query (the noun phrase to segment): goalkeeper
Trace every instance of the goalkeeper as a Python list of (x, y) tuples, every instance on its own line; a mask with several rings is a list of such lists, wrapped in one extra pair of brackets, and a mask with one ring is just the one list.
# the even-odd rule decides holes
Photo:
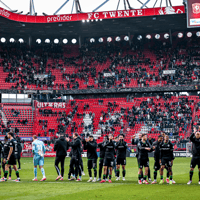
[(44, 155), (46, 150), (43, 142), (38, 140), (37, 137), (38, 136), (33, 136), (32, 150), (34, 157), (33, 156), (34, 168), (34, 176), (35, 176), (33, 180), (33, 181), (37, 181), (37, 165), (39, 165), (39, 167), (42, 173), (43, 177), (41, 180), (41, 181), (45, 181), (46, 180), (45, 171), (43, 167), (44, 163)]

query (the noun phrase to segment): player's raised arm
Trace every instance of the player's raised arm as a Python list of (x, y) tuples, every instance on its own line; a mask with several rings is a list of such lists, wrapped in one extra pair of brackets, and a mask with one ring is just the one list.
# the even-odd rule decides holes
[(149, 142), (148, 140), (147, 143), (150, 149), (149, 150), (151, 153), (154, 149), (154, 148)]
[(126, 141), (125, 143), (124, 139), (122, 143), (123, 144), (125, 149), (127, 149), (128, 145)]
[(106, 141), (106, 142), (102, 144), (104, 148), (108, 146), (109, 145), (109, 141)]
[(191, 141), (191, 142), (195, 142), (195, 135), (196, 134), (192, 133), (189, 138)]
[(119, 144), (120, 146), (120, 141), (118, 141), (115, 146), (116, 149), (118, 149)]
[(76, 140), (73, 144), (73, 142), (69, 142), (69, 145), (72, 147), (76, 147), (80, 146), (80, 140)]
[(92, 144), (89, 140), (87, 143), (88, 146), (93, 148), (97, 148), (97, 144), (95, 140)]
[(138, 144), (138, 149), (140, 150), (148, 148), (146, 147), (142, 147), (140, 141)]

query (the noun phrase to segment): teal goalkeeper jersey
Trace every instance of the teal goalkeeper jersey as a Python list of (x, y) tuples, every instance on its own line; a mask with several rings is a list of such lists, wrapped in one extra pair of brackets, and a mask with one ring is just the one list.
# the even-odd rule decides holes
[(34, 155), (35, 156), (39, 156), (44, 157), (44, 155), (46, 151), (45, 146), (43, 142), (38, 140), (35, 140), (32, 144), (32, 151)]

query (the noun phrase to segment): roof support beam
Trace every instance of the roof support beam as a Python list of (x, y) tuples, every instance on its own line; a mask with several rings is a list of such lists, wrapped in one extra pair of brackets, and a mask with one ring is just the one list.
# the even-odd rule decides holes
[(124, 9), (127, 10), (126, 8), (126, 4), (125, 0), (124, 1)]
[(126, 0), (126, 1), (128, 5), (129, 9), (135, 9), (131, 7), (129, 1), (130, 0)]
[(105, 4), (110, 0), (107, 0), (104, 2), (95, 9), (91, 12), (95, 12)]
[(69, 1), (70, 0), (66, 0), (62, 6), (60, 7), (59, 8), (54, 14), (55, 15), (66, 5)]
[(74, 1), (73, 1), (71, 13), (72, 14), (74, 6)]
[(75, 2), (76, 9), (76, 13), (77, 13), (81, 12), (81, 8), (79, 0), (74, 0)]
[(32, 14), (32, 0), (30, 0), (29, 13), (31, 16)]
[[(137, 0), (139, 3), (143, 5), (143, 3), (139, 0)], [(144, 6), (147, 8), (148, 8), (146, 5)]]
[(120, 2), (120, 0), (118, 0), (118, 2), (116, 10), (118, 10)]
[(30, 0), (32, 1), (32, 9), (35, 15), (35, 9), (34, 4), (34, 0)]
[(149, 0), (147, 0), (141, 7), (141, 9), (145, 6), (151, 1)]
[(168, 0), (166, 0), (166, 7), (168, 7)]
[(162, 6), (162, 0), (161, 0), (160, 5), (161, 8)]
[(156, 5), (158, 0), (156, 0), (153, 7), (154, 9)]
[(12, 11), (10, 7), (9, 7), (1, 0), (0, 0), (0, 4), (1, 3), (7, 8), (11, 11)]

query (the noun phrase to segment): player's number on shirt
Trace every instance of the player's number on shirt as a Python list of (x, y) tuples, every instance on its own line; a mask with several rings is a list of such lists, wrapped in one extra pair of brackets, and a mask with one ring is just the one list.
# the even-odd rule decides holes
[(40, 156), (44, 156), (43, 153), (42, 149), (42, 145), (37, 145), (38, 153)]

